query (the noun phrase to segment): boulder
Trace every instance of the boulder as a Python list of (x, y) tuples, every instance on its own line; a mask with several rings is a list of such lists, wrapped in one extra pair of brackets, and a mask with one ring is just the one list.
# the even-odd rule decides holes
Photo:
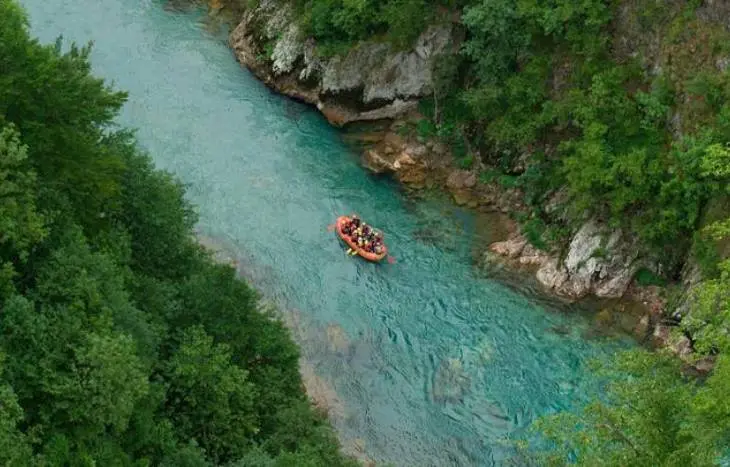
[(573, 237), (569, 246), (567, 254), (562, 262), (555, 259), (544, 263), (537, 274), (538, 280), (546, 287), (565, 297), (576, 299), (581, 298), (591, 293), (604, 298), (619, 298), (623, 296), (640, 265), (638, 258), (638, 250), (632, 242), (625, 239), (620, 231), (608, 229), (595, 221), (589, 221), (583, 225)]
[(471, 189), (476, 185), (477, 181), (476, 175), (472, 172), (464, 170), (455, 170), (448, 177), (446, 183), (448, 188), (452, 190), (456, 190)]
[(634, 328), (634, 334), (637, 338), (642, 340), (646, 338), (648, 333), (651, 325), (651, 317), (647, 314), (642, 317), (639, 321)]
[(693, 351), (691, 342), (689, 338), (684, 335), (680, 335), (673, 339), (669, 347), (671, 351), (680, 357), (685, 358), (689, 356)]
[(549, 289), (557, 291), (563, 291), (563, 285), (567, 282), (569, 277), (567, 271), (559, 265), (559, 260), (556, 258), (552, 258), (543, 264), (537, 272), (536, 277), (539, 282), (544, 286)]
[(544, 252), (539, 250), (533, 246), (529, 244), (526, 244), (521, 253), (518, 261), (521, 265), (530, 266), (542, 266), (545, 262), (549, 260), (549, 255)]
[(671, 335), (671, 331), (670, 327), (663, 324), (656, 325), (652, 334), (653, 342), (655, 346), (660, 347), (666, 347), (670, 340)]
[(513, 259), (518, 258), (527, 244), (527, 240), (520, 236), (505, 241), (492, 243), (489, 247), (489, 251), (508, 258)]
[(366, 168), (374, 173), (400, 173), (409, 167), (415, 165), (416, 161), (405, 151), (397, 154), (389, 153), (375, 149), (369, 149), (363, 152), (362, 159), (362, 163)]

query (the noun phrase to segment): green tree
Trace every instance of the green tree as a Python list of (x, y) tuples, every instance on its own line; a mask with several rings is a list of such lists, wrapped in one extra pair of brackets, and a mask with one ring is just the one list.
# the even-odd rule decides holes
[(201, 326), (196, 326), (186, 330), (182, 336), (180, 346), (166, 366), (165, 375), (169, 385), (167, 400), (169, 415), (181, 439), (192, 438), (204, 449), (209, 457), (216, 462), (223, 462), (237, 458), (250, 448), (250, 439), (257, 431), (254, 401), (257, 395), (256, 387), (247, 380), (247, 372), (231, 363), (231, 352), (227, 345), (214, 343)]
[(123, 165), (119, 157), (103, 144), (105, 130), (109, 125), (127, 97), (125, 93), (112, 91), (101, 79), (91, 76), (89, 60), (90, 47), (80, 48), (73, 45), (67, 53), (62, 53), (60, 40), (54, 45), (43, 46), (28, 36), (26, 17), (13, 0), (0, 0), (0, 61), (3, 71), (0, 81), (0, 114), (17, 127), (28, 145), (28, 158), (44, 182), (41, 192), (46, 205), (73, 210), (84, 225), (99, 225), (100, 213), (112, 208), (120, 190), (120, 176)]
[(27, 259), (30, 247), (43, 239), (46, 233), (43, 218), (36, 210), (36, 175), (29, 165), (26, 146), (22, 145), (18, 134), (11, 126), (0, 128), (0, 233), (0, 244), (3, 248), (3, 258), (7, 260), (12, 255), (17, 255), (22, 259)]
[[(26, 436), (19, 430), (18, 425), (24, 420), (24, 413), (11, 386), (4, 381), (0, 379), (0, 462), (4, 465), (31, 465), (32, 453), (31, 447)], [(3, 377), (3, 371), (5, 355), (0, 354), (0, 377)]]

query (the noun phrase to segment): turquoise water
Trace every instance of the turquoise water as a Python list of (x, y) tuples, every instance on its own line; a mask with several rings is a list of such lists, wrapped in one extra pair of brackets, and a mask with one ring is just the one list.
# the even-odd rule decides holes
[[(583, 368), (586, 359), (612, 351), (617, 343), (584, 339), (588, 323), (582, 315), (559, 312), (518, 283), (516, 289), (477, 275), (471, 265), (475, 218), (438, 201), (413, 201), (404, 197), (392, 183), (366, 174), (338, 134), (314, 111), (273, 94), (238, 65), (222, 40), (206, 33), (197, 13), (168, 13), (160, 2), (145, 0), (25, 0), (34, 33), (47, 43), (59, 35), (76, 42), (94, 41), (93, 63), (95, 71), (131, 93), (120, 122), (138, 129), (138, 138), (160, 167), (172, 171), (189, 185), (188, 195), (200, 212), (199, 231), (241, 259), (243, 273), (285, 310), (308, 363), (340, 402), (330, 413), (344, 443), (360, 438), (368, 457), (404, 466), (500, 465), (511, 453), (503, 438), (518, 435), (536, 416), (581, 402), (592, 394), (592, 382)], [(342, 247), (326, 228), (338, 214), (354, 212), (386, 231), (386, 239), (398, 263), (375, 265), (345, 256)], [(431, 241), (420, 241), (424, 228), (430, 232)]]

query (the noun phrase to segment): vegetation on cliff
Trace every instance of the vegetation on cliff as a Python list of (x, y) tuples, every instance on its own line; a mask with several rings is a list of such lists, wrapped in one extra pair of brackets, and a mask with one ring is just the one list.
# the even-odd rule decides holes
[(313, 411), (303, 392), (298, 367), (298, 350), (281, 324), (257, 310), (257, 296), (250, 287), (236, 279), (232, 268), (215, 264), (191, 237), (195, 214), (183, 198), (183, 187), (168, 174), (155, 170), (147, 156), (139, 152), (130, 133), (112, 123), (126, 97), (90, 74), (88, 47), (62, 52), (60, 43), (44, 46), (29, 37), (24, 13), (14, 0), (0, 0), (0, 304), (0, 464), (18, 466), (26, 465), (313, 466), (357, 465), (339, 454), (336, 439), (325, 419)]

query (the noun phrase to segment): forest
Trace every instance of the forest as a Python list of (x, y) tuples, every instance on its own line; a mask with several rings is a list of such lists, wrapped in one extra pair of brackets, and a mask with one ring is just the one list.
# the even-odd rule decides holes
[(149, 157), (138, 149), (133, 133), (113, 123), (127, 96), (91, 74), (88, 46), (43, 45), (29, 36), (26, 14), (14, 0), (0, 0), (0, 315), (0, 464), (16, 466), (215, 466), (353, 466), (358, 464), (340, 454), (338, 442), (324, 415), (314, 411), (304, 393), (298, 369), (298, 349), (281, 323), (259, 310), (257, 292), (236, 278), (233, 268), (215, 263), (192, 236), (196, 213), (185, 200), (183, 186), (170, 175), (154, 168)]
[[(715, 363), (709, 374), (693, 374), (687, 363), (665, 351), (633, 350), (595, 368), (607, 380), (605, 395), (579, 413), (560, 413), (540, 419), (533, 428), (553, 443), (532, 446), (521, 441), (525, 457), (517, 464), (608, 466), (710, 466), (729, 458), (730, 436), (730, 369), (728, 361), (730, 321), (730, 74), (726, 71), (730, 45), (730, 33), (719, 20), (711, 21), (716, 3), (693, 0), (293, 0), (303, 33), (314, 38), (321, 54), (344, 53), (362, 40), (388, 41), (396, 48), (408, 48), (426, 26), (448, 20), (463, 32), (464, 40), (458, 54), (445, 56), (434, 66), (434, 94), (422, 102), (417, 131), (423, 138), (437, 138), (448, 143), (462, 168), (480, 170), (482, 179), (521, 189), (529, 210), (516, 214), (528, 239), (538, 248), (554, 249), (566, 244), (571, 232), (591, 217), (638, 237), (644, 254), (659, 266), (639, 279), (645, 284), (668, 284), (669, 313), (683, 301), (688, 309), (675, 331), (691, 338), (695, 359), (710, 357)], [(678, 281), (687, 262), (698, 267), (703, 281), (688, 291)]]

